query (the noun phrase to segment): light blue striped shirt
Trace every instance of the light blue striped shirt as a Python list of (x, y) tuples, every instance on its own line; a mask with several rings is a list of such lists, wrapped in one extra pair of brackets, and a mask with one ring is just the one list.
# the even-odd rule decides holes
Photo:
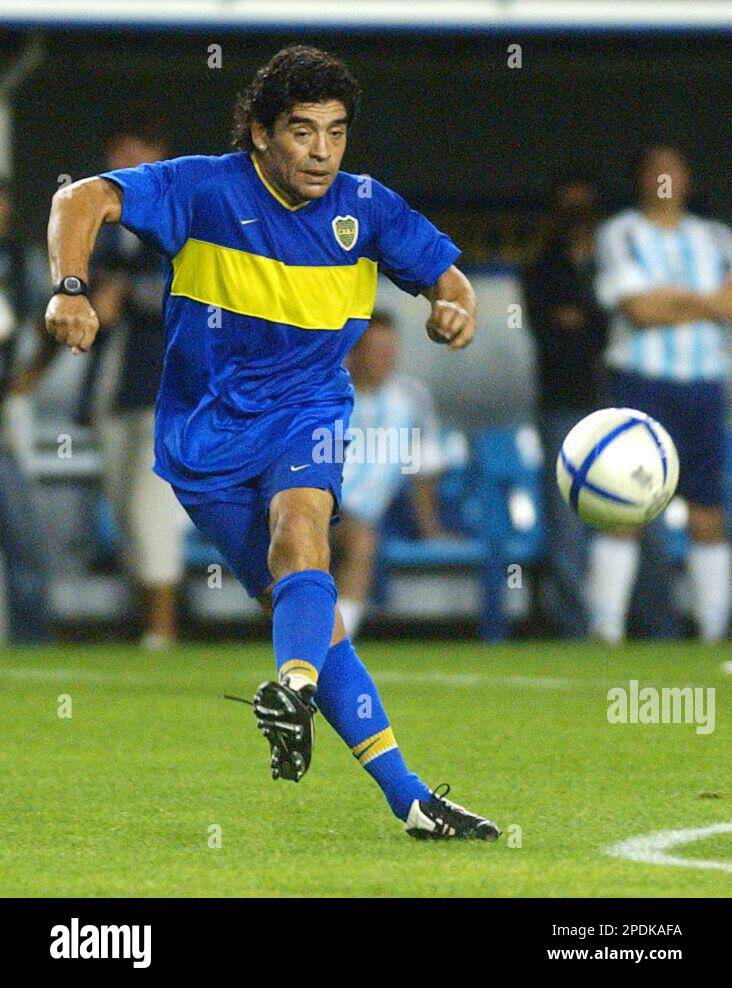
[(667, 229), (655, 225), (640, 210), (630, 209), (603, 223), (598, 232), (597, 243), (598, 276), (596, 288), (599, 300), (612, 314), (606, 359), (609, 366), (650, 377), (681, 381), (715, 380), (726, 377), (729, 365), (727, 324), (707, 320), (655, 327), (635, 327), (619, 307), (625, 299), (662, 287), (684, 288), (701, 293), (717, 292), (732, 275), (732, 231), (722, 224), (685, 213), (677, 228)]
[[(370, 444), (353, 440), (346, 453), (343, 472), (342, 504), (344, 511), (369, 524), (376, 524), (386, 511), (406, 479), (402, 469), (404, 458), (418, 457), (418, 472), (424, 476), (439, 472), (443, 466), (443, 455), (440, 447), (438, 422), (431, 395), (423, 383), (409, 376), (394, 375), (372, 394), (356, 390), (355, 402), (349, 425), (350, 438), (358, 431), (362, 437), (370, 431), (390, 431), (393, 437), (398, 437), (399, 458), (376, 461), (371, 457), (352, 453), (368, 453)], [(418, 450), (412, 447), (415, 441), (412, 429), (418, 431)], [(389, 442), (381, 449), (395, 452), (394, 446)], [(400, 448), (407, 439), (406, 448)]]

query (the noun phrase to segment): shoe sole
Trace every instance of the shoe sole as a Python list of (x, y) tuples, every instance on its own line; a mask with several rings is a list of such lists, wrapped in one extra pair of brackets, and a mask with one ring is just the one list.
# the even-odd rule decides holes
[(446, 834), (434, 833), (430, 831), (420, 829), (406, 830), (407, 834), (414, 839), (427, 841), (452, 840), (471, 840), (485, 842), (496, 842), (501, 835), (500, 831), (491, 830), (483, 836), (479, 833), (475, 832), (467, 834), (456, 834), (450, 835)]

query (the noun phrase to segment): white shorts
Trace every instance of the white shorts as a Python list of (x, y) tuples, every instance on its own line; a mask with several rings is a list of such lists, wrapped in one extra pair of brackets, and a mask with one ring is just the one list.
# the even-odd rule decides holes
[(191, 524), (187, 515), (168, 484), (152, 472), (154, 416), (153, 408), (100, 414), (94, 422), (101, 449), (104, 489), (112, 504), (124, 544), (125, 561), (135, 579), (146, 586), (174, 585), (181, 581), (184, 573), (183, 541), (185, 529)]

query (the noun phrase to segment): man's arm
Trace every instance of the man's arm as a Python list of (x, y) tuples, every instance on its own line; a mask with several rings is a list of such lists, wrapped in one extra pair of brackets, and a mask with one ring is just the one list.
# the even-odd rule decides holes
[(460, 349), (468, 345), (475, 335), (477, 305), (474, 291), (469, 280), (458, 268), (453, 265), (440, 276), (435, 284), (422, 292), (432, 305), (432, 311), (426, 323), (427, 334), (435, 342), (447, 344), (450, 349)]
[(661, 288), (627, 298), (620, 303), (620, 308), (637, 327), (660, 325), (670, 325), (698, 320), (732, 321), (732, 280), (729, 280), (723, 289), (717, 292), (704, 295), (683, 289)]
[[(53, 284), (63, 277), (73, 274), (87, 281), (89, 261), (99, 229), (103, 223), (121, 221), (122, 191), (113, 183), (101, 178), (91, 178), (82, 180), (59, 190), (53, 197), (48, 227), (48, 252)], [(89, 300), (84, 296), (53, 295), (46, 310), (46, 330), (58, 340), (78, 352), (89, 350), (99, 328), (99, 320)]]

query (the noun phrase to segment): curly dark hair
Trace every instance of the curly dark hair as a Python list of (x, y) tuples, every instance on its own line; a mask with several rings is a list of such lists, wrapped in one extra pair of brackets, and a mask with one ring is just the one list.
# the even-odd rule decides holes
[(260, 68), (245, 91), (238, 96), (234, 109), (233, 146), (246, 151), (252, 151), (251, 125), (255, 121), (263, 125), (271, 135), (277, 118), (297, 103), (312, 103), (339, 100), (344, 104), (349, 125), (355, 117), (359, 93), (359, 85), (345, 64), (338, 58), (316, 47), (301, 45), (294, 45), (281, 50), (265, 65)]

